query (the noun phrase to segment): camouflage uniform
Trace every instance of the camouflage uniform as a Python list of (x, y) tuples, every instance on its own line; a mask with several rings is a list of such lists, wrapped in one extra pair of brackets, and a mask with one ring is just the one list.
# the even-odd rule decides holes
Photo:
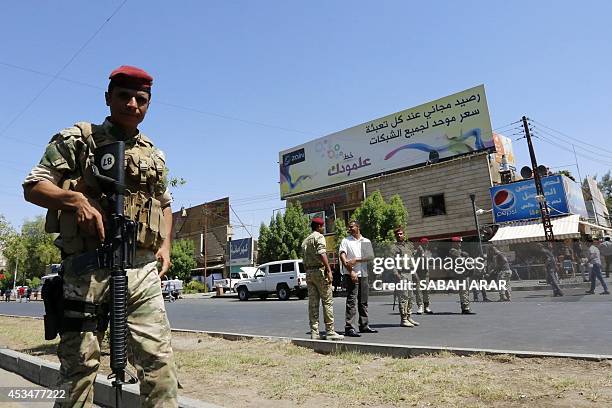
[[(468, 277), (464, 274), (460, 274), (462, 275), (457, 275), (456, 279), (459, 284), (465, 284), (466, 288), (464, 289), (460, 288), (458, 291), (462, 311), (470, 310), (469, 292), (467, 288), (468, 286)], [(452, 247), (449, 251), (449, 257), (454, 258), (458, 258), (469, 257), (469, 254), (459, 248)]]
[[(421, 289), (420, 284), (422, 281), (426, 287), (429, 283), (429, 270), (426, 264), (424, 267), (419, 268), (413, 276), (413, 280), (415, 281), (415, 288), (414, 292), (417, 305), (420, 311), (421, 307), (428, 308), (430, 303), (429, 294), (428, 289)], [(420, 246), (415, 253), (415, 257), (423, 257), (424, 264), (432, 255), (431, 251)]]
[[(398, 299), (401, 324), (409, 327), (414, 325), (414, 321), (411, 321), (412, 301), (412, 291), (408, 286), (401, 290), (396, 289), (396, 295)], [(410, 259), (413, 255), (414, 250), (411, 242), (402, 241), (404, 242), (396, 242), (393, 247), (393, 257), (399, 255), (403, 259), (405, 255)], [(400, 278), (400, 282), (404, 285), (408, 285), (408, 283), (414, 283), (414, 281), (418, 281), (418, 277), (413, 269), (397, 269), (393, 271), (398, 274)], [(405, 325), (406, 321), (410, 321), (410, 325)]]
[[(125, 215), (139, 222), (138, 243), (133, 269), (127, 269), (128, 283), (128, 360), (136, 367), (144, 407), (160, 406), (176, 408), (178, 381), (171, 343), (171, 332), (165, 309), (156, 263), (155, 252), (165, 238), (166, 231), (163, 218), (163, 208), (171, 202), (165, 183), (165, 160), (162, 152), (156, 149), (148, 138), (141, 133), (129, 138), (107, 120), (100, 127), (83, 122), (62, 131), (51, 140), (40, 163), (26, 178), (24, 185), (46, 180), (67, 189), (80, 191), (97, 200), (104, 208), (104, 200), (91, 174), (91, 161), (95, 147), (121, 140), (126, 141), (126, 192)], [(60, 234), (55, 243), (61, 249), (63, 260), (64, 300), (88, 306), (80, 310), (68, 308), (64, 311), (64, 322), (76, 319), (80, 321), (99, 320), (109, 301), (109, 269), (86, 271), (71, 266), (75, 256), (96, 249), (100, 244), (97, 237), (88, 236), (79, 229), (74, 212), (64, 211), (58, 212), (48, 211), (46, 229)], [(100, 345), (105, 333), (100, 327), (81, 331), (70, 327), (61, 331), (58, 352), (60, 363), (60, 387), (67, 390), (67, 401), (55, 404), (59, 407), (91, 406), (93, 402), (93, 385), (100, 362)]]
[(325, 268), (319, 256), (326, 253), (326, 244), (325, 237), (317, 231), (313, 231), (302, 243), (303, 260), (306, 271), (306, 275), (309, 303), (309, 320), (311, 333), (316, 336), (319, 332), (319, 301), (321, 301), (323, 308), (323, 315), (327, 333), (335, 333), (334, 324), (332, 287), (327, 281)]
[(492, 257), (491, 262), (492, 263), (491, 268), (492, 272), (491, 275), (496, 276), (498, 282), (505, 281), (507, 290), (500, 288), (499, 291), (500, 301), (511, 301), (511, 295), (510, 280), (512, 275), (512, 271), (509, 263), (507, 258), (504, 253), (503, 253), (497, 249), (493, 249), (491, 252)]

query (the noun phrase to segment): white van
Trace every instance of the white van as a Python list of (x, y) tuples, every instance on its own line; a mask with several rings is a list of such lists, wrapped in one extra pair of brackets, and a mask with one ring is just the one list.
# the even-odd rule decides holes
[(253, 278), (242, 280), (235, 286), (240, 300), (247, 300), (251, 296), (257, 296), (264, 300), (268, 295), (276, 293), (280, 300), (287, 300), (291, 295), (295, 295), (300, 299), (304, 299), (307, 295), (307, 289), (305, 269), (301, 259), (293, 260), (274, 261), (260, 265), (255, 272)]

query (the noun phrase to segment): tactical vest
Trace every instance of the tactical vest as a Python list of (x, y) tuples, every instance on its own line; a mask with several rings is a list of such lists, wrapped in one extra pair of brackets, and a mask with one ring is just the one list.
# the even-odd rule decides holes
[[(124, 212), (125, 217), (138, 222), (137, 244), (139, 248), (157, 250), (166, 237), (166, 228), (160, 203), (155, 197), (163, 195), (165, 188), (165, 159), (163, 153), (153, 146), (152, 142), (142, 134), (133, 141), (126, 142), (125, 161), (125, 182), (126, 186)], [(106, 199), (92, 171), (95, 148), (111, 143), (116, 140), (109, 136), (102, 127), (85, 122), (79, 122), (74, 125), (80, 130), (80, 135), (59, 135), (59, 137), (77, 137), (79, 143), (75, 157), (77, 163), (73, 174), (68, 174), (62, 182), (61, 188), (81, 192), (98, 201), (104, 210), (108, 209)], [(45, 228), (47, 232), (60, 233), (55, 244), (62, 249), (64, 257), (93, 250), (101, 244), (96, 236), (91, 236), (79, 230), (75, 211), (62, 211), (48, 210)]]

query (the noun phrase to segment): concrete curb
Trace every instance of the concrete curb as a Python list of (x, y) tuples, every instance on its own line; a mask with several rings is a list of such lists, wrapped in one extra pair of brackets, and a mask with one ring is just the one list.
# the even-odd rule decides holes
[[(484, 349), (428, 346), (417, 346), (380, 343), (352, 342), (344, 342), (285, 337), (281, 336), (272, 336), (235, 333), (171, 328), (172, 332), (204, 334), (233, 341), (239, 340), (260, 339), (286, 342), (312, 349), (316, 352), (329, 353), (340, 351), (356, 351), (371, 354), (380, 354), (395, 357), (412, 357), (423, 354), (434, 354), (444, 352), (465, 356), (476, 355), (512, 355), (523, 358), (545, 357), (566, 358), (589, 361), (597, 361), (612, 360), (612, 355), (598, 354), (570, 353), (543, 352), (537, 351)], [(0, 316), (24, 318), (28, 316), (21, 316), (0, 314)], [(10, 357), (0, 355), (0, 367), (2, 367), (1, 359)], [(39, 317), (28, 317), (34, 319), (43, 319)]]
[(298, 338), (243, 334), (239, 333), (217, 332), (183, 329), (172, 329), (173, 332), (193, 333), (202, 334), (234, 341), (239, 340), (260, 339), (291, 343), (297, 346), (309, 348), (318, 353), (327, 354), (342, 351), (350, 351), (388, 356), (401, 358), (412, 357), (425, 354), (434, 354), (445, 352), (461, 356), (488, 355), (511, 355), (522, 358), (565, 358), (589, 361), (597, 361), (612, 360), (612, 355), (544, 352), (537, 351), (484, 349), (430, 346), (418, 346), (377, 343), (314, 340)]
[[(0, 348), (0, 368), (13, 372), (25, 378), (34, 383), (47, 388), (55, 388), (59, 379), (59, 363), (49, 362), (40, 358), (26, 354), (17, 352), (10, 349)], [(103, 407), (115, 407), (115, 390), (112, 386), (111, 381), (101, 375), (97, 375), (94, 387), (94, 403)], [(141, 405), (138, 384), (131, 384), (123, 386), (123, 400), (124, 406), (131, 407), (137, 407)], [(219, 408), (219, 406), (193, 399), (179, 396), (179, 408)]]

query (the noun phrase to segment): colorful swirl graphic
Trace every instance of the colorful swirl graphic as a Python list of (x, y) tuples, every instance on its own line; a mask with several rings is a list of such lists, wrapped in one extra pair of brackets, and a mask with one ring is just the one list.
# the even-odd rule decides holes
[[(422, 143), (412, 143), (401, 146), (389, 152), (384, 158), (384, 160), (389, 160), (397, 153), (402, 150), (409, 149), (418, 150), (429, 153), (436, 150), (439, 153), (449, 151), (456, 154), (467, 153), (477, 150), (481, 150), (487, 147), (487, 145), (482, 139), (480, 128), (476, 128), (455, 137), (446, 136), (449, 141), (446, 145), (436, 147)], [(474, 136), (475, 139), (474, 144), (474, 148), (466, 141)]]

